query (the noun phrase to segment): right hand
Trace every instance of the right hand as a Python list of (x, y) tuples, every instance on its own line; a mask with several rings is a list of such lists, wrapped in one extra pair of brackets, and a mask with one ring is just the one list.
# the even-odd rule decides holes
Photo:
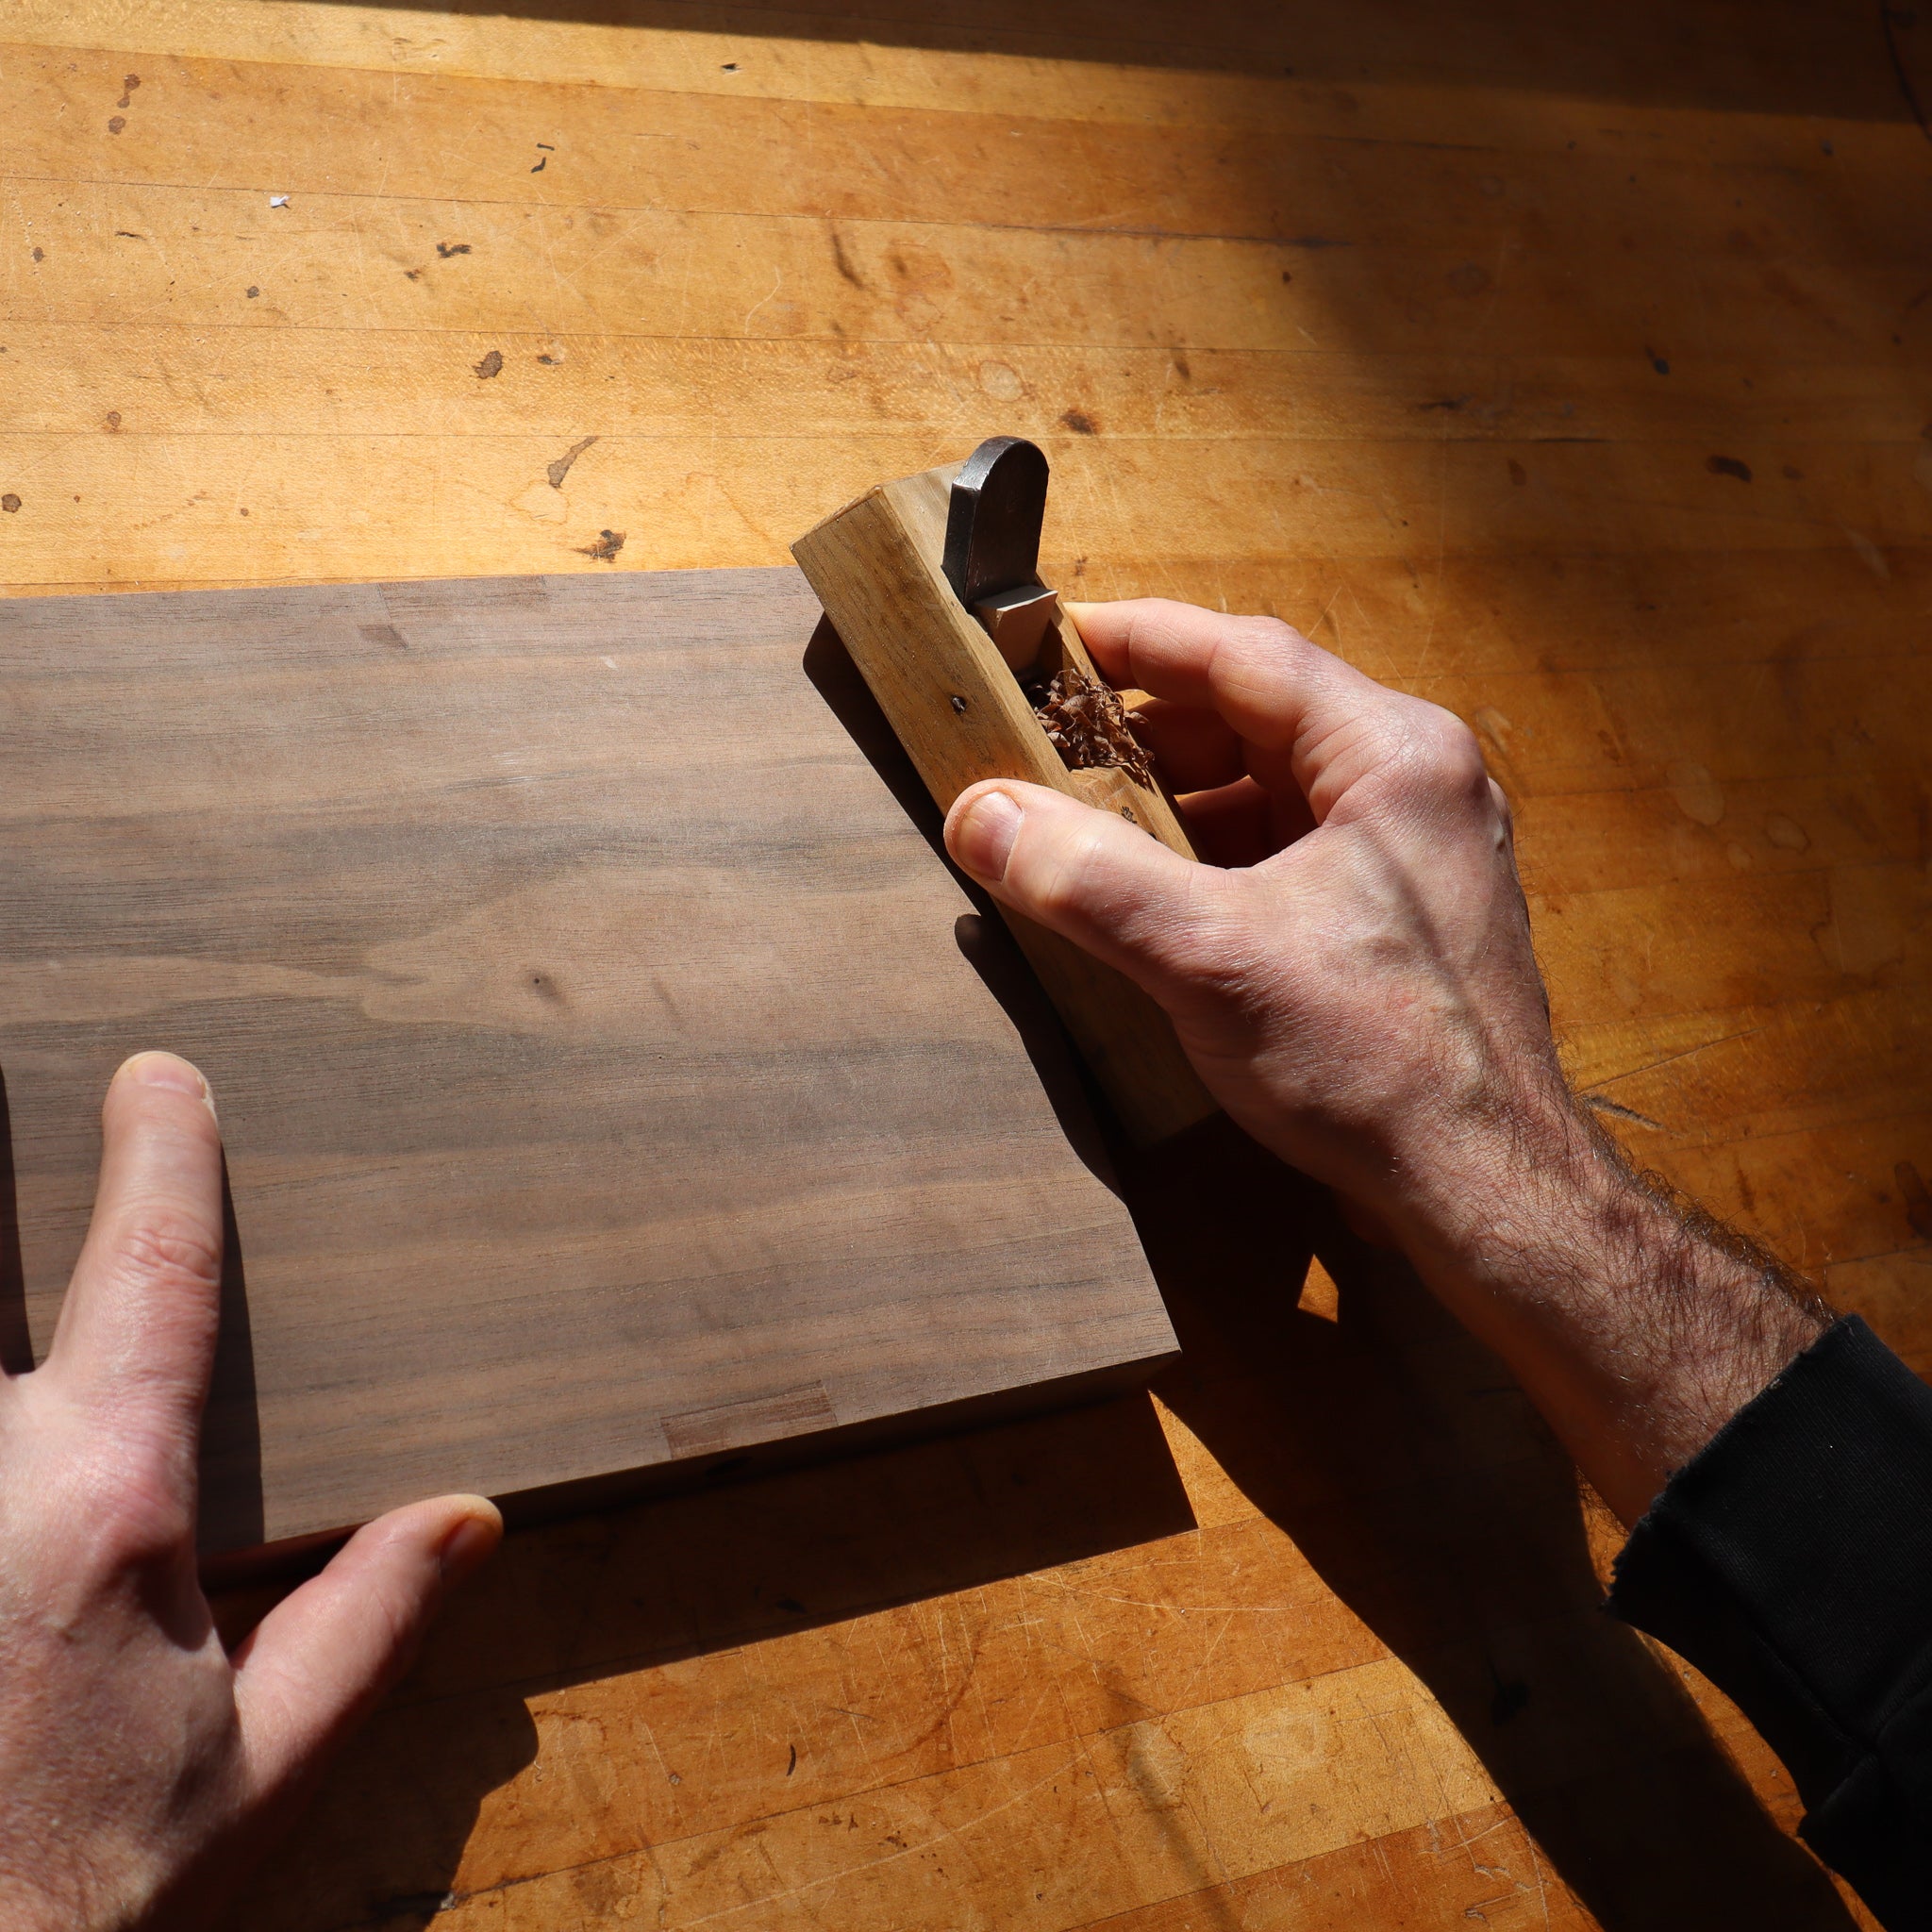
[(1124, 821), (1045, 788), (994, 779), (963, 792), (947, 817), (946, 841), (955, 859), (1005, 903), (1118, 967), (1163, 1006), (1206, 1085), (1240, 1125), (1415, 1250), (1436, 1244), (1463, 1202), (1479, 1199), (1528, 1145), (1573, 1146), (1579, 1128), (1557, 1060), (1512, 848), (1509, 810), (1468, 726), (1439, 706), (1382, 687), (1281, 623), (1146, 600), (1072, 608), (1084, 641), (1111, 682), (1153, 694), (1137, 718), (1176, 791), (1199, 849), (1222, 864), (1191, 864)]
[(1190, 862), (1124, 821), (1049, 789), (995, 779), (961, 793), (946, 820), (948, 850), (1000, 900), (1121, 969), (1163, 1006), (1206, 1085), (1253, 1138), (1341, 1193), (1359, 1231), (1392, 1239), (1452, 1310), (1502, 1356), (1612, 1508), (1634, 1522), (1665, 1480), (1818, 1334), (1828, 1313), (1773, 1258), (1633, 1173), (1574, 1101), (1561, 1075), (1513, 856), (1509, 810), (1467, 727), (1441, 708), (1381, 687), (1280, 623), (1150, 601), (1074, 608), (1082, 638), (1111, 681), (1154, 694), (1139, 715), (1208, 864)]

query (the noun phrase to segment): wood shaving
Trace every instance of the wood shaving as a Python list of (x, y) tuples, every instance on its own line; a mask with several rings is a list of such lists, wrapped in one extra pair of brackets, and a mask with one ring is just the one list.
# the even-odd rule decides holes
[(1048, 737), (1070, 769), (1120, 768), (1146, 789), (1154, 790), (1155, 782), (1149, 753), (1133, 733), (1130, 720), (1117, 693), (1075, 668), (1056, 673), (1050, 681), (1029, 683), (1025, 692)]

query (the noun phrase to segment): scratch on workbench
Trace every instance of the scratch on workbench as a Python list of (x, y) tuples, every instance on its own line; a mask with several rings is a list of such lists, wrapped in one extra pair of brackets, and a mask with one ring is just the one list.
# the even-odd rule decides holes
[(756, 314), (777, 296), (782, 287), (783, 272), (774, 266), (773, 286), (769, 292), (745, 314), (741, 332), (749, 337), (751, 330), (751, 323)]
[(1191, 1603), (1184, 1609), (1170, 1601), (1130, 1595), (1115, 1590), (1076, 1589), (1050, 1573), (1029, 1578), (1030, 1587), (1055, 1591), (1072, 1604), (1087, 1601), (1163, 1611), (1179, 1616), (1227, 1615), (1257, 1613), (1272, 1613), (1287, 1607), (1279, 1605)]
[(1607, 1076), (1579, 1091), (1586, 1099), (1604, 1087), (1666, 1066), (1723, 1044), (1750, 1037), (1766, 1029), (1760, 1025), (1695, 1044), (1645, 1064)]
[[(1311, 639), (1317, 638), (1324, 625), (1328, 625), (1339, 648), (1342, 646), (1343, 641), (1340, 621), (1332, 614), (1345, 589), (1344, 581), (1338, 575), (1334, 588), (1307, 633)], [(1333, 566), (1337, 563), (1331, 552), (1324, 552), (1321, 560)]]
[(1188, 1694), (1191, 1699), (1199, 1690), (1204, 1680), (1208, 1679), (1215, 1659), (1224, 1641), (1235, 1627), (1236, 1618), (1233, 1612), (1223, 1614), (1213, 1636), (1195, 1663), (1190, 1676)]

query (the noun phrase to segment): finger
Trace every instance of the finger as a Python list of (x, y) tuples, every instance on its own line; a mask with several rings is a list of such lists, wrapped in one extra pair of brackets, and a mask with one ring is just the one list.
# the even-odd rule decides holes
[(1228, 874), (1193, 863), (1112, 813), (1095, 809), (1048, 788), (996, 779), (971, 788), (954, 802), (944, 830), (953, 858), (1006, 904), (1120, 969), (1160, 999), (1197, 953)]
[(277, 1606), (236, 1650), (236, 1699), (256, 1793), (265, 1801), (297, 1790), (408, 1668), (431, 1621), (448, 1594), (490, 1556), (501, 1540), (503, 1520), (493, 1505), (478, 1496), (454, 1495), (401, 1508), (358, 1530), (325, 1569)]
[(1315, 823), (1294, 772), (1291, 749), (1267, 750), (1245, 741), (1217, 713), (1150, 698), (1132, 713), (1135, 734), (1151, 750), (1165, 778), (1175, 791), (1205, 802), (1224, 789), (1254, 781), (1239, 794), (1246, 802), (1257, 787), (1270, 796), (1266, 813), (1269, 843), (1250, 858), (1221, 863), (1252, 863), (1310, 830)]
[[(1436, 708), (1386, 689), (1273, 618), (1226, 616), (1164, 599), (1070, 607), (1076, 626), (1100, 667), (1116, 685), (1137, 687), (1176, 705), (1214, 709), (1258, 752), (1288, 752), (1292, 780), (1307, 797), (1318, 820), (1324, 818), (1342, 791), (1402, 749), (1413, 714)], [(1274, 790), (1280, 778), (1257, 759), (1249, 767)]]
[(1178, 791), (1205, 791), (1233, 782), (1247, 773), (1242, 742), (1231, 726), (1214, 711), (1149, 698), (1130, 713), (1133, 734), (1149, 749), (1169, 783)]
[(1242, 778), (1232, 784), (1182, 795), (1178, 801), (1180, 812), (1198, 857), (1205, 862), (1225, 868), (1247, 867), (1258, 864), (1279, 848), (1273, 836), (1273, 813), (1268, 796), (1252, 779)]
[(46, 1370), (83, 1398), (112, 1405), (118, 1432), (154, 1429), (192, 1458), (214, 1350), (223, 1250), (220, 1136), (207, 1082), (186, 1059), (158, 1052), (136, 1055), (115, 1074), (103, 1105), (103, 1161), (89, 1231), (61, 1310)]
[(1325, 695), (1331, 686), (1361, 696), (1383, 689), (1274, 618), (1229, 615), (1162, 598), (1069, 606), (1077, 628), (1097, 664), (1117, 686), (1135, 687), (1176, 705), (1213, 709), (1241, 735), (1260, 745), (1284, 745), (1293, 739), (1289, 724), (1312, 696)]

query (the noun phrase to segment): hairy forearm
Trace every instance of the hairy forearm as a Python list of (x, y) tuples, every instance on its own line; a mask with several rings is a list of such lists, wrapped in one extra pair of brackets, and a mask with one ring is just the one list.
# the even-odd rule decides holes
[(1686, 1463), (1829, 1324), (1829, 1310), (1776, 1258), (1631, 1166), (1585, 1112), (1566, 1100), (1547, 1109), (1537, 1129), (1513, 1132), (1409, 1233), (1410, 1258), (1447, 1306), (1504, 1358), (1605, 1501), (1628, 1524), (1640, 1517), (1673, 1471)]

